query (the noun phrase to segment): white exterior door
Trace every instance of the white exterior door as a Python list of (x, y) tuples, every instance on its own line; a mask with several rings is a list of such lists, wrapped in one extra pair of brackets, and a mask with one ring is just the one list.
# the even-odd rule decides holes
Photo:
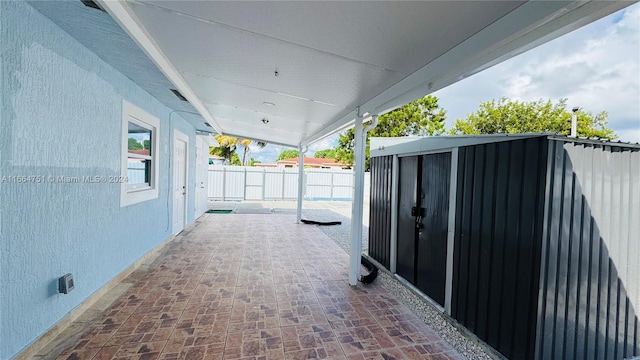
[(173, 234), (177, 234), (184, 229), (186, 221), (187, 187), (187, 171), (188, 137), (175, 129), (174, 135), (173, 160), (173, 225), (172, 230)]
[(208, 145), (201, 136), (196, 136), (196, 173), (195, 196), (195, 218), (197, 218), (203, 214), (207, 209), (207, 189), (208, 155)]

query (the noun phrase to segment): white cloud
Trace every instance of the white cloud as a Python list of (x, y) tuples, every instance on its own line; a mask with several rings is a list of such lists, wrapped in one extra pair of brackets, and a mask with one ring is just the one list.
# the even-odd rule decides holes
[(314, 153), (319, 150), (330, 149), (334, 148), (337, 144), (338, 134), (334, 134), (311, 145), (308, 150), (307, 156), (313, 156)]
[(458, 118), (463, 118), (475, 111), (481, 102), (502, 97), (530, 101), (545, 99), (557, 100), (567, 98), (569, 107), (578, 106), (594, 113), (608, 111), (609, 126), (617, 132), (622, 141), (640, 142), (640, 3), (627, 8), (485, 71), (435, 93), (440, 98), (440, 105), (446, 109), (449, 127)]

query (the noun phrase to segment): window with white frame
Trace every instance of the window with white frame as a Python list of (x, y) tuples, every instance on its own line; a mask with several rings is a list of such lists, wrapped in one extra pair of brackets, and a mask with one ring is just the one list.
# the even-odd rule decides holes
[(158, 142), (159, 120), (141, 109), (123, 100), (122, 133), (122, 155), (121, 178), (121, 207), (153, 199), (158, 197)]

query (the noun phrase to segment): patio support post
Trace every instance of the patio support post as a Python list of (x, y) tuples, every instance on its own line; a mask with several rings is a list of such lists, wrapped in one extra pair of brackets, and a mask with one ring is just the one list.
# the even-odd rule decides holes
[(352, 206), (351, 231), (350, 261), (349, 284), (354, 287), (357, 283), (360, 270), (360, 262), (362, 250), (362, 235), (364, 192), (365, 151), (366, 145), (366, 133), (377, 125), (378, 115), (373, 115), (371, 124), (363, 129), (363, 117), (358, 109), (355, 123), (354, 150), (354, 160), (355, 164), (354, 171), (354, 190)]
[(301, 220), (302, 205), (303, 193), (303, 188), (304, 166), (304, 155), (307, 151), (308, 147), (306, 146), (299, 146), (299, 161), (298, 165), (299, 165), (298, 183), (297, 206), (297, 219), (296, 223), (299, 224)]

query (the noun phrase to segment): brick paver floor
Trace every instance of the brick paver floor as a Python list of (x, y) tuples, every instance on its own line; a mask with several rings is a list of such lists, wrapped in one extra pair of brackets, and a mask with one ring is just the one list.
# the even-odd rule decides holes
[(379, 284), (348, 286), (348, 255), (315, 226), (297, 225), (292, 215), (205, 214), (188, 232), (169, 244), (162, 254), (146, 271), (133, 272), (133, 285), (121, 296), (70, 346), (59, 355), (58, 359), (302, 359), (316, 358), (337, 359), (463, 359), (456, 351)]

